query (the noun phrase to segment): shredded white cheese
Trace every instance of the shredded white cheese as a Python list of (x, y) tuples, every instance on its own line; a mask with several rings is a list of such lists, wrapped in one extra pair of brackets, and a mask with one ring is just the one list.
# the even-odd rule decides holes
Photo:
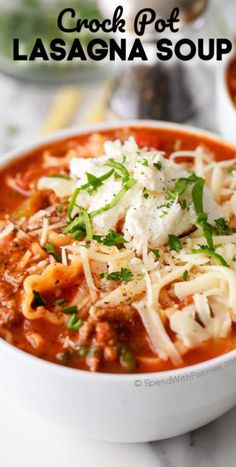
[(0, 239), (2, 239), (6, 237), (12, 232), (13, 232), (14, 228), (14, 224), (12, 222), (8, 222), (10, 223), (0, 232)]
[(87, 248), (85, 248), (81, 246), (79, 249), (82, 262), (83, 266), (84, 273), (87, 284), (91, 298), (92, 303), (95, 303), (97, 299), (97, 290), (95, 285), (94, 282), (90, 267), (88, 256), (86, 249)]
[(48, 233), (49, 221), (47, 217), (44, 217), (43, 220), (42, 231), (40, 241), (40, 246), (43, 247), (44, 247), (47, 241)]

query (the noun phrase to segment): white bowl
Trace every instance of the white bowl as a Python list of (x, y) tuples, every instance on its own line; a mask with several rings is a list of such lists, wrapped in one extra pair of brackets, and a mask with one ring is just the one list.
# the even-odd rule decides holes
[[(18, 397), (20, 402), (25, 404), (42, 415), (78, 432), (78, 434), (94, 439), (117, 442), (144, 442), (166, 438), (181, 434), (197, 428), (213, 420), (226, 412), (236, 403), (236, 350), (200, 364), (180, 369), (156, 373), (122, 375), (85, 372), (53, 364), (29, 355), (0, 339), (0, 384), (2, 388)], [(98, 130), (126, 126), (126, 124), (118, 123), (98, 125), (94, 127), (64, 131), (43, 139), (9, 154), (0, 160), (1, 167), (9, 161), (17, 158), (41, 144), (55, 141), (86, 132), (92, 129)], [(171, 129), (178, 129), (201, 136), (205, 136), (216, 141), (222, 140), (207, 132), (175, 124), (144, 121), (129, 122), (129, 126), (165, 127)]]
[(216, 85), (216, 115), (218, 130), (221, 135), (231, 143), (236, 144), (236, 108), (231, 98), (227, 84), (226, 77), (227, 70), (229, 64), (236, 52), (234, 49), (231, 54), (229, 54), (227, 58), (224, 62), (220, 64), (217, 70)]

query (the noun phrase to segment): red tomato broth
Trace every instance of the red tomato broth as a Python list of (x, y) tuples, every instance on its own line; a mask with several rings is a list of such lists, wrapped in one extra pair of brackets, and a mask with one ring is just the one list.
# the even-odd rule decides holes
[[(13, 336), (12, 344), (24, 351), (49, 361), (80, 369), (88, 369), (85, 359), (72, 355), (68, 355), (65, 351), (61, 362), (55, 356), (63, 352), (63, 347), (58, 338), (65, 330), (65, 325), (55, 325), (43, 319), (28, 321), (21, 314), (16, 322), (7, 327), (11, 332)], [(143, 145), (165, 151), (167, 155), (175, 150), (176, 141), (178, 141), (178, 150), (192, 150), (201, 144), (214, 153), (216, 160), (233, 158), (236, 152), (234, 148), (204, 136), (194, 135), (177, 130), (144, 128), (129, 128), (127, 129), (118, 129), (98, 132), (110, 139), (119, 138), (124, 141), (129, 135), (135, 136), (139, 145)], [(30, 172), (33, 179), (37, 180), (44, 172), (41, 168), (43, 153), (46, 148), (52, 155), (63, 156), (68, 149), (84, 144), (92, 134), (88, 134), (67, 139), (35, 149), (25, 156), (11, 163), (1, 171), (0, 176), (1, 189), (0, 196), (0, 215), (7, 212), (11, 214), (25, 198), (11, 189), (5, 181), (8, 176), (14, 177), (18, 173), (26, 174)], [(146, 332), (138, 315), (136, 319), (128, 328), (126, 337), (130, 350), (136, 359), (137, 365), (135, 372), (141, 373), (168, 370), (175, 368), (170, 361), (161, 361), (151, 349)], [(203, 344), (196, 350), (189, 351), (184, 357), (184, 366), (195, 364), (215, 357), (236, 348), (236, 327), (234, 324), (231, 333), (227, 338), (208, 341)], [(41, 334), (44, 340), (44, 346), (39, 350), (34, 349), (27, 339), (27, 333), (32, 331)], [(125, 372), (118, 362), (111, 362), (103, 361), (99, 372), (121, 373)], [(153, 362), (145, 363), (141, 357), (153, 358)]]

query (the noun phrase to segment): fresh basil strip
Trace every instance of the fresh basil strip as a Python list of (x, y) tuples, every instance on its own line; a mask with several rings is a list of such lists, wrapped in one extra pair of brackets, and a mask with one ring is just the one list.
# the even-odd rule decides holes
[(211, 249), (206, 247), (202, 247), (198, 249), (193, 249), (190, 251), (194, 254), (204, 254), (214, 259), (216, 263), (222, 266), (228, 267), (228, 265), (224, 258), (220, 255)]
[(123, 186), (121, 189), (113, 199), (111, 202), (102, 207), (95, 211), (92, 211), (90, 214), (90, 218), (92, 218), (106, 211), (111, 209), (118, 204), (128, 190), (132, 187), (133, 187), (136, 182), (137, 181), (133, 178), (130, 178)]
[(91, 192), (95, 191), (98, 188), (102, 185), (104, 181), (111, 177), (114, 172), (114, 170), (110, 170), (110, 171), (99, 177), (97, 177), (94, 175), (87, 172), (86, 174), (89, 186), (88, 190)]
[(122, 164), (118, 162), (117, 162), (113, 159), (109, 159), (107, 163), (106, 162), (106, 166), (109, 166), (114, 168), (118, 170), (123, 176), (123, 183), (129, 179), (129, 173), (125, 166)]
[(70, 220), (72, 219), (72, 214), (74, 207), (76, 203), (77, 198), (80, 192), (85, 189), (88, 188), (89, 184), (85, 184), (80, 187), (75, 189), (75, 190), (72, 196), (68, 205), (67, 211), (67, 215)]
[(202, 214), (198, 214), (197, 220), (197, 224), (202, 228), (204, 236), (205, 237), (209, 248), (213, 250), (214, 250), (213, 235), (214, 231), (214, 227), (207, 221), (207, 217), (208, 217), (206, 213), (200, 213)]
[(192, 197), (195, 210), (197, 217), (197, 225), (198, 225), (202, 228), (204, 236), (205, 236), (208, 246), (211, 250), (214, 250), (213, 235), (214, 229), (212, 225), (207, 221), (208, 217), (208, 215), (204, 212), (203, 203), (203, 192), (205, 183), (204, 179), (203, 179), (199, 177), (198, 178), (193, 187), (192, 192)]
[(168, 195), (170, 198), (175, 199), (177, 195), (178, 196), (183, 195), (189, 185), (194, 183), (200, 178), (193, 174), (188, 177), (185, 178), (183, 177), (180, 178), (176, 181), (175, 186), (173, 190), (169, 190)]
[(192, 197), (195, 210), (196, 214), (199, 215), (203, 214), (204, 213), (203, 208), (203, 190), (205, 182), (204, 179), (200, 178), (198, 178), (198, 179), (195, 183), (192, 190)]
[(80, 215), (74, 218), (72, 222), (70, 223), (64, 228), (63, 233), (70, 233), (78, 240), (79, 240), (83, 239), (85, 235), (82, 233), (86, 233), (87, 238), (90, 242), (91, 241), (93, 237), (92, 228), (90, 220), (90, 216), (84, 208), (80, 206), (78, 206), (80, 211)]
[(73, 231), (78, 229), (78, 226), (83, 226), (83, 220), (82, 216), (77, 216), (63, 229), (63, 233), (69, 233), (73, 232)]
[(79, 207), (83, 221), (85, 228), (86, 232), (86, 236), (89, 242), (90, 241), (91, 241), (93, 237), (92, 228), (90, 220), (90, 216), (89, 215), (85, 209), (81, 207)]
[(72, 219), (72, 213), (75, 206), (76, 202), (78, 196), (81, 191), (88, 190), (89, 188), (93, 191), (102, 185), (103, 181), (104, 181), (110, 177), (114, 173), (114, 169), (111, 170), (105, 174), (99, 177), (95, 177), (94, 175), (87, 173), (86, 176), (87, 174), (88, 183), (84, 184), (77, 188), (75, 190), (68, 205), (67, 211), (67, 215), (70, 220)]

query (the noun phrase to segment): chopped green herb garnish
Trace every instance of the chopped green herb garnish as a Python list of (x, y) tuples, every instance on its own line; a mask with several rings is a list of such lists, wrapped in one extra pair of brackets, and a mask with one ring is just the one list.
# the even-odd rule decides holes
[(99, 243), (101, 243), (104, 245), (109, 246), (118, 245), (118, 246), (122, 245), (128, 241), (119, 233), (113, 230), (109, 230), (108, 234), (105, 236), (98, 236), (94, 235), (93, 238), (94, 239)]
[(164, 210), (160, 216), (158, 217), (162, 218), (165, 217), (168, 213), (168, 212)]
[[(99, 183), (99, 186), (101, 186), (104, 181), (105, 181), (113, 175), (114, 171), (115, 170), (109, 170), (111, 171), (104, 173), (106, 174), (99, 176), (101, 177), (95, 177), (94, 174), (92, 179), (91, 179), (91, 175), (93, 174), (86, 174), (87, 176), (88, 182), (90, 185), (91, 180), (92, 180), (93, 180), (92, 185), (94, 187)], [(96, 183), (94, 178), (94, 177), (96, 178)], [(98, 181), (99, 179), (99, 182)]]
[[(193, 184), (192, 193), (192, 198), (197, 218), (196, 224), (200, 226), (202, 229), (207, 242), (208, 247), (202, 247), (198, 250), (192, 250), (192, 252), (197, 253), (202, 253), (207, 254), (213, 258), (214, 258), (217, 263), (221, 265), (227, 266), (226, 261), (220, 255), (216, 253), (213, 241), (213, 235), (214, 233), (218, 235), (223, 234), (229, 233), (230, 231), (226, 220), (222, 218), (215, 220), (215, 226), (211, 225), (208, 221), (208, 215), (204, 212), (203, 203), (203, 194), (204, 186), (205, 182), (203, 178), (199, 177), (192, 173), (189, 178), (181, 178), (177, 180), (174, 190), (169, 191), (168, 194), (169, 197), (175, 197), (183, 194), (187, 188), (189, 184)], [(173, 248), (170, 246), (171, 250), (176, 248)], [(184, 204), (185, 208), (187, 206)], [(178, 249), (175, 251), (179, 251)]]
[(67, 301), (64, 299), (63, 298), (55, 300), (53, 304), (56, 306), (66, 307), (65, 306), (67, 305)]
[(41, 295), (40, 293), (34, 290), (33, 289), (33, 293), (34, 297), (31, 305), (32, 305), (33, 308), (36, 308), (40, 306), (44, 306), (46, 305), (46, 301), (45, 300)]
[(197, 225), (198, 225), (202, 228), (203, 232), (204, 235), (207, 241), (208, 247), (213, 250), (214, 250), (213, 238), (213, 234), (214, 230), (212, 225), (207, 221), (208, 215), (204, 212), (203, 207), (203, 191), (205, 182), (203, 178), (198, 177), (193, 187), (192, 192), (192, 197), (195, 210), (195, 211), (197, 215)]
[(172, 203), (173, 203), (178, 195), (177, 194), (174, 190), (167, 190), (167, 198), (169, 201), (170, 199)]
[(214, 231), (215, 235), (224, 235), (231, 234), (232, 232), (232, 230), (229, 226), (229, 225), (228, 221), (224, 218), (219, 218), (215, 220), (215, 224)]
[(197, 224), (202, 228), (203, 232), (204, 235), (207, 241), (208, 247), (213, 250), (214, 250), (213, 236), (214, 230), (213, 226), (209, 223), (207, 221), (207, 217), (208, 217), (206, 213), (201, 213), (203, 214), (199, 214), (197, 218)]
[(80, 212), (79, 216), (75, 217), (72, 222), (71, 222), (64, 228), (63, 233), (71, 233), (73, 237), (77, 240), (83, 240), (86, 236), (89, 241), (91, 241), (93, 237), (92, 230), (91, 222), (90, 221), (90, 217), (86, 210), (82, 207), (78, 205)]
[(83, 324), (83, 322), (81, 318), (78, 319), (78, 317), (77, 313), (73, 313), (75, 314), (72, 314), (67, 324), (67, 328), (70, 330), (78, 330)]
[(82, 217), (83, 223), (85, 227), (86, 232), (86, 236), (89, 242), (90, 241), (91, 241), (93, 236), (92, 232), (92, 228), (90, 220), (90, 216), (89, 215), (85, 209), (81, 207), (79, 207), (80, 211), (80, 217)]
[(64, 314), (73, 314), (77, 313), (78, 308), (76, 307), (78, 306), (71, 306), (67, 308), (65, 308), (62, 310)]
[(179, 200), (179, 203), (181, 207), (183, 210), (187, 208), (187, 203), (186, 199), (182, 200)]
[(154, 163), (153, 164), (153, 165), (156, 169), (160, 171), (161, 170), (163, 166), (161, 162), (159, 161)]
[(111, 171), (110, 171), (104, 175), (99, 177), (97, 177), (94, 175), (87, 172), (86, 174), (89, 186), (87, 189), (87, 190), (90, 194), (95, 191), (101, 186), (103, 185), (103, 181), (104, 181), (110, 177), (114, 172), (112, 169)]
[(88, 183), (82, 185), (75, 190), (72, 196), (67, 209), (67, 214), (69, 219), (71, 220), (72, 218), (72, 214), (74, 207), (75, 207), (77, 198), (80, 192), (84, 190), (88, 190), (90, 193), (97, 189), (98, 187), (102, 185), (104, 181), (110, 177), (114, 172), (113, 168), (112, 170), (111, 170), (105, 174), (99, 177), (95, 177), (94, 175), (90, 174), (85, 174), (87, 175)]
[(236, 254), (232, 257), (232, 261), (234, 261), (235, 263), (236, 259)]
[(86, 232), (84, 228), (84, 227), (83, 223), (82, 225), (77, 227), (79, 228), (77, 229), (72, 232), (71, 233), (72, 237), (79, 242), (83, 240), (86, 236)]
[(188, 277), (188, 273), (189, 274), (187, 270), (185, 270), (182, 277), (183, 277), (183, 280), (186, 281)]
[(145, 186), (143, 189), (143, 197), (146, 199), (150, 198), (149, 197), (149, 193), (148, 195), (147, 190)]
[(60, 215), (62, 212), (63, 206), (62, 203), (61, 203), (56, 206), (56, 210)]
[(137, 279), (140, 280), (144, 278), (145, 277), (145, 273), (138, 273), (137, 275)]
[(71, 177), (67, 175), (61, 174), (54, 174), (46, 177), (49, 178), (56, 178), (68, 180), (71, 180)]
[(168, 237), (168, 241), (170, 249), (171, 250), (173, 250), (179, 252), (181, 249), (181, 243), (178, 237), (174, 235), (170, 234)]
[(122, 176), (116, 172), (114, 172), (114, 179), (117, 180), (121, 180), (122, 178)]
[(194, 183), (199, 180), (199, 176), (198, 178), (195, 174), (192, 174), (188, 177), (184, 178), (180, 178), (176, 181), (174, 189), (168, 191), (168, 195), (175, 199), (178, 196), (182, 195), (186, 190), (189, 185)]
[(203, 214), (203, 190), (205, 182), (204, 179), (200, 178), (198, 178), (195, 183), (192, 190), (192, 197), (195, 210), (195, 211), (198, 216)]
[(85, 184), (78, 188), (76, 188), (70, 200), (67, 210), (67, 215), (70, 220), (72, 219), (72, 214), (74, 207), (75, 207), (77, 198), (80, 192), (84, 189), (88, 188), (89, 184)]
[(207, 247), (203, 246), (202, 246), (198, 249), (193, 249), (191, 250), (193, 254), (204, 254), (214, 259), (216, 263), (222, 266), (228, 267), (228, 265), (227, 263), (222, 256), (218, 254), (213, 250)]
[(99, 178), (92, 174), (87, 172), (86, 174), (89, 186), (88, 190), (90, 194), (102, 185), (102, 180), (101, 182), (100, 178)]
[(143, 166), (148, 167), (149, 165), (147, 160), (144, 160), (142, 163)]
[(236, 167), (235, 166), (231, 166), (227, 168), (227, 171), (230, 175), (231, 174), (235, 171), (236, 171)]
[(45, 248), (48, 254), (52, 254), (56, 260), (57, 262), (61, 262), (62, 260), (61, 255), (59, 254), (51, 243), (47, 242), (45, 245)]
[(90, 349), (89, 347), (82, 345), (81, 345), (77, 352), (78, 357), (84, 357), (89, 353)]
[(121, 350), (119, 360), (121, 365), (127, 372), (131, 372), (135, 370), (136, 366), (136, 362), (135, 359), (130, 351), (125, 347), (124, 346)]
[(124, 282), (128, 282), (132, 280), (133, 278), (133, 272), (126, 268), (121, 268), (121, 270), (120, 271), (116, 271), (108, 274), (107, 276), (107, 280), (117, 281), (119, 280), (123, 280)]
[(118, 162), (113, 159), (109, 159), (105, 165), (117, 170), (122, 174), (123, 178), (123, 183), (125, 183), (129, 178), (129, 173), (125, 166), (122, 164)]
[(160, 255), (159, 249), (151, 249), (152, 253), (154, 254), (157, 259), (161, 256)]
[(90, 214), (90, 218), (92, 218), (108, 210), (109, 210), (118, 204), (128, 190), (133, 187), (136, 182), (137, 181), (133, 178), (131, 178), (126, 182), (124, 183), (121, 189), (113, 199), (111, 202), (102, 207), (95, 211), (92, 211)]

